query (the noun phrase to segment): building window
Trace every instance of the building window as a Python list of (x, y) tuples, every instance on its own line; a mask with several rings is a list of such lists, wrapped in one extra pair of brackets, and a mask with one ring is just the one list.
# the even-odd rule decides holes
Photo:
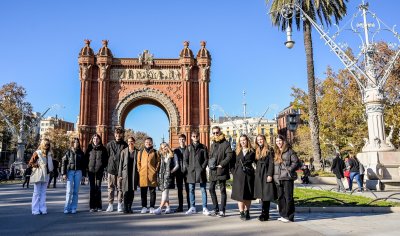
[(265, 129), (263, 127), (261, 130), (261, 134), (265, 135), (263, 134), (265, 134)]
[(273, 134), (273, 128), (270, 128), (270, 134)]

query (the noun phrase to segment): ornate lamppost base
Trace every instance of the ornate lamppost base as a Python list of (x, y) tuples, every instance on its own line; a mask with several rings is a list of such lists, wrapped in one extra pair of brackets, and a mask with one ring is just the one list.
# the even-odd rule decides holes
[(400, 190), (400, 151), (370, 151), (368, 152), (362, 152), (357, 154), (357, 157), (364, 166), (366, 171), (365, 173), (366, 179), (366, 186), (368, 189), (379, 190)]

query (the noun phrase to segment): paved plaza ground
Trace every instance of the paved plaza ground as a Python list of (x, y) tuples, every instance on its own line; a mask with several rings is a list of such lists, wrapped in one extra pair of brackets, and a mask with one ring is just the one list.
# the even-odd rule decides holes
[[(276, 209), (271, 209), (271, 220), (267, 222), (260, 222), (256, 219), (260, 212), (260, 207), (258, 203), (252, 204), (251, 220), (244, 222), (239, 219), (237, 204), (228, 197), (228, 204), (227, 217), (219, 218), (198, 214), (190, 216), (181, 213), (166, 215), (160, 215), (140, 214), (140, 193), (135, 193), (134, 208), (134, 214), (128, 215), (115, 212), (110, 213), (104, 212), (89, 213), (88, 201), (89, 197), (89, 189), (87, 185), (81, 187), (78, 213), (74, 215), (62, 213), (65, 197), (65, 183), (59, 183), (57, 188), (48, 188), (47, 197), (48, 215), (31, 216), (31, 200), (33, 188), (27, 189), (22, 189), (20, 184), (0, 184), (0, 235), (143, 235), (266, 235), (390, 235), (397, 235), (400, 230), (400, 213), (389, 213), (385, 214), (369, 213), (297, 213), (294, 223), (283, 223), (277, 220), (278, 214)], [(196, 197), (198, 211), (202, 210), (200, 193), (198, 189)], [(176, 191), (172, 191), (171, 202), (176, 208)], [(106, 189), (103, 185), (103, 200), (106, 200)], [(161, 194), (157, 192), (157, 206)], [(209, 209), (211, 207), (211, 200), (208, 194)], [(103, 209), (108, 205), (103, 202)]]

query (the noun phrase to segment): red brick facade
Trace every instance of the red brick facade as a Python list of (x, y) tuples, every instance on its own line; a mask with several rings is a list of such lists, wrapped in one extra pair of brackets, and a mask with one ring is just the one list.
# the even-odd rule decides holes
[(209, 90), (211, 58), (210, 54), (206, 48), (206, 42), (201, 42), (200, 49), (195, 58), (189, 47), (189, 42), (184, 41), (184, 47), (180, 53), (179, 58), (169, 59), (156, 59), (146, 50), (137, 58), (114, 58), (112, 53), (108, 46), (108, 40), (103, 40), (103, 46), (96, 55), (90, 47), (90, 40), (85, 40), (86, 46), (80, 51), (79, 58), (81, 91), (80, 95), (80, 111), (78, 127), (79, 136), (84, 148), (88, 145), (90, 137), (96, 132), (100, 135), (105, 143), (113, 139), (113, 131), (115, 127), (123, 127), (128, 113), (136, 107), (145, 104), (152, 104), (162, 109), (167, 114), (170, 124), (169, 140), (172, 147), (178, 147), (178, 134), (185, 133), (189, 140), (191, 130), (198, 130), (200, 134), (200, 141), (209, 146)]

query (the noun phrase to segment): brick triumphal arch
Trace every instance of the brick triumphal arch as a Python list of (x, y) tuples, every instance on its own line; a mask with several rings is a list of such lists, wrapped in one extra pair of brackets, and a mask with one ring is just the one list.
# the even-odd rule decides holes
[(200, 142), (209, 145), (209, 90), (211, 57), (205, 42), (201, 42), (199, 50), (195, 58), (189, 46), (189, 42), (185, 41), (178, 58), (168, 59), (157, 59), (147, 50), (143, 51), (138, 58), (115, 58), (108, 46), (108, 41), (104, 39), (102, 48), (95, 55), (89, 40), (85, 40), (85, 45), (81, 50), (79, 55), (80, 77), (81, 88), (80, 93), (80, 112), (78, 124), (78, 131), (83, 147), (87, 147), (90, 137), (97, 132), (102, 138), (104, 143), (113, 139), (113, 130), (117, 127), (123, 127), (128, 113), (136, 107), (145, 104), (152, 104), (162, 109), (166, 114), (169, 120), (170, 128), (169, 136), (170, 144), (174, 147), (178, 146), (178, 135), (183, 132), (189, 138), (191, 130), (198, 130), (200, 134)]

